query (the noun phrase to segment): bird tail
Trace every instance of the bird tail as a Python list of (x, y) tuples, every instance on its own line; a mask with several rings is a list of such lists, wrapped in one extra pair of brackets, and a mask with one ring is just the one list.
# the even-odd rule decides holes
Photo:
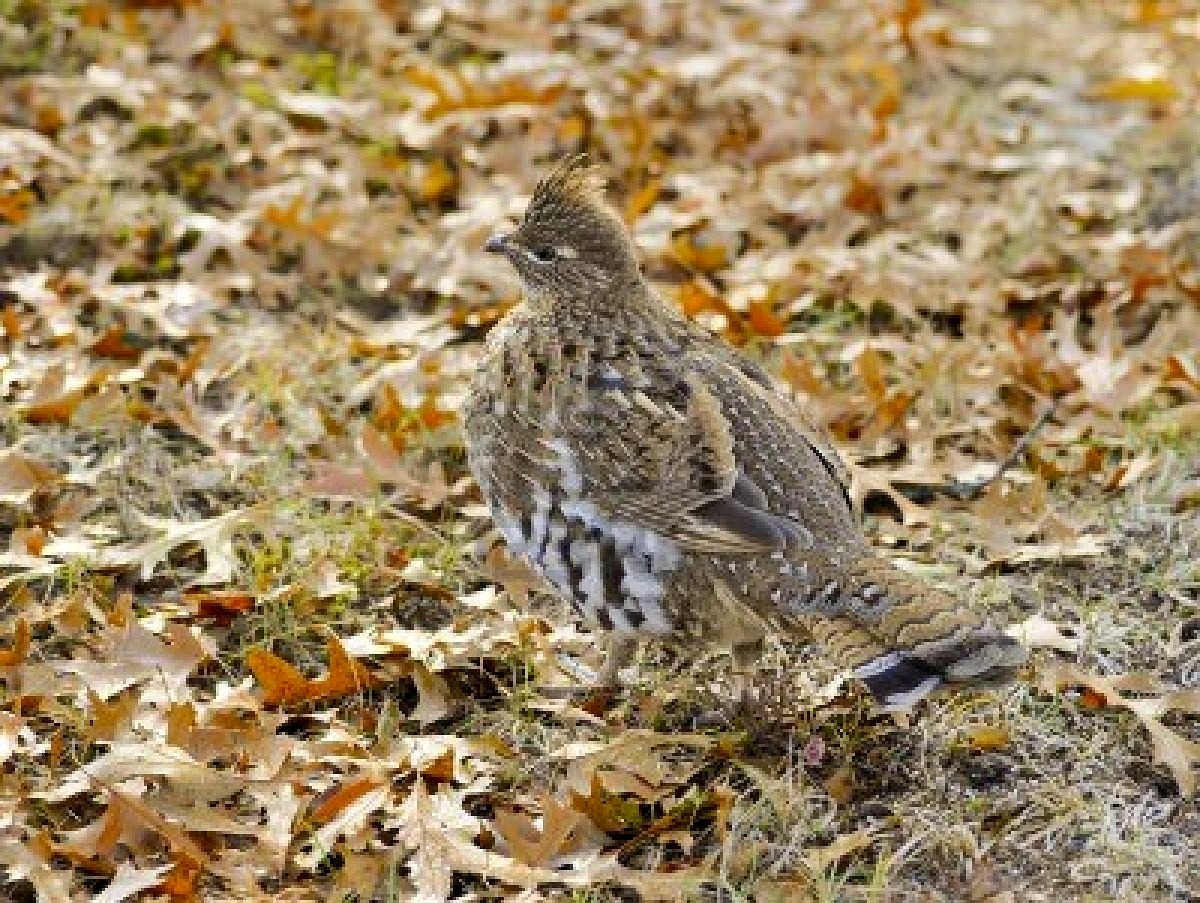
[(943, 685), (992, 685), (1008, 682), (1028, 657), (1027, 649), (993, 625), (978, 610), (877, 558), (866, 558), (839, 570), (838, 578), (827, 582), (814, 594), (815, 612), (825, 615), (809, 622), (818, 640), (859, 679), (863, 681), (880, 705), (890, 709), (908, 708)]

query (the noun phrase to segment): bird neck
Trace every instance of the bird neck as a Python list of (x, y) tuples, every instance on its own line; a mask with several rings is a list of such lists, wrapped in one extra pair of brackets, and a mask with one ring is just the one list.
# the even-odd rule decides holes
[(597, 321), (626, 318), (640, 319), (658, 310), (663, 305), (637, 269), (628, 272), (614, 274), (610, 282), (602, 287), (592, 285), (577, 291), (560, 290), (527, 293), (526, 304), (533, 310), (543, 311), (580, 321)]

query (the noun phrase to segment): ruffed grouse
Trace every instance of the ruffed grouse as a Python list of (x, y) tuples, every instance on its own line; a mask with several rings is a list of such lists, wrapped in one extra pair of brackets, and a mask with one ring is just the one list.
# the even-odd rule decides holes
[(505, 255), (524, 283), (526, 297), (492, 332), (463, 410), (470, 467), (510, 548), (526, 558), (589, 624), (611, 632), (605, 678), (612, 679), (639, 639), (654, 638), (683, 645), (724, 646), (744, 655), (769, 631), (812, 633), (890, 708), (909, 706), (942, 684), (990, 683), (1006, 679), (1026, 659), (1026, 650), (962, 602), (899, 571), (870, 550), (852, 510), (845, 467), (825, 434), (791, 401), (776, 392), (764, 371), (660, 299), (642, 277), (626, 227), (603, 197), (600, 178), (577, 156), (539, 183), (517, 230), (488, 240), (486, 250)]

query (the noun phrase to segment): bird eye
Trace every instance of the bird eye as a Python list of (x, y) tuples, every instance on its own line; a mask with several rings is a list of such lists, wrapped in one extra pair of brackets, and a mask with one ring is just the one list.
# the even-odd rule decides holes
[(540, 247), (535, 249), (531, 253), (535, 260), (542, 263), (548, 263), (554, 261), (558, 255), (553, 247)]

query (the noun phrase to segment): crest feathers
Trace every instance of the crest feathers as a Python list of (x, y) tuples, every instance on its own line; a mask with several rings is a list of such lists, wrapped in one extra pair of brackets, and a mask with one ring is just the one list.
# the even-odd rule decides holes
[(612, 211), (604, 195), (606, 179), (601, 170), (589, 162), (587, 154), (579, 153), (567, 157), (539, 182), (533, 194), (526, 216), (535, 217), (539, 211), (556, 208), (587, 207), (612, 215)]

